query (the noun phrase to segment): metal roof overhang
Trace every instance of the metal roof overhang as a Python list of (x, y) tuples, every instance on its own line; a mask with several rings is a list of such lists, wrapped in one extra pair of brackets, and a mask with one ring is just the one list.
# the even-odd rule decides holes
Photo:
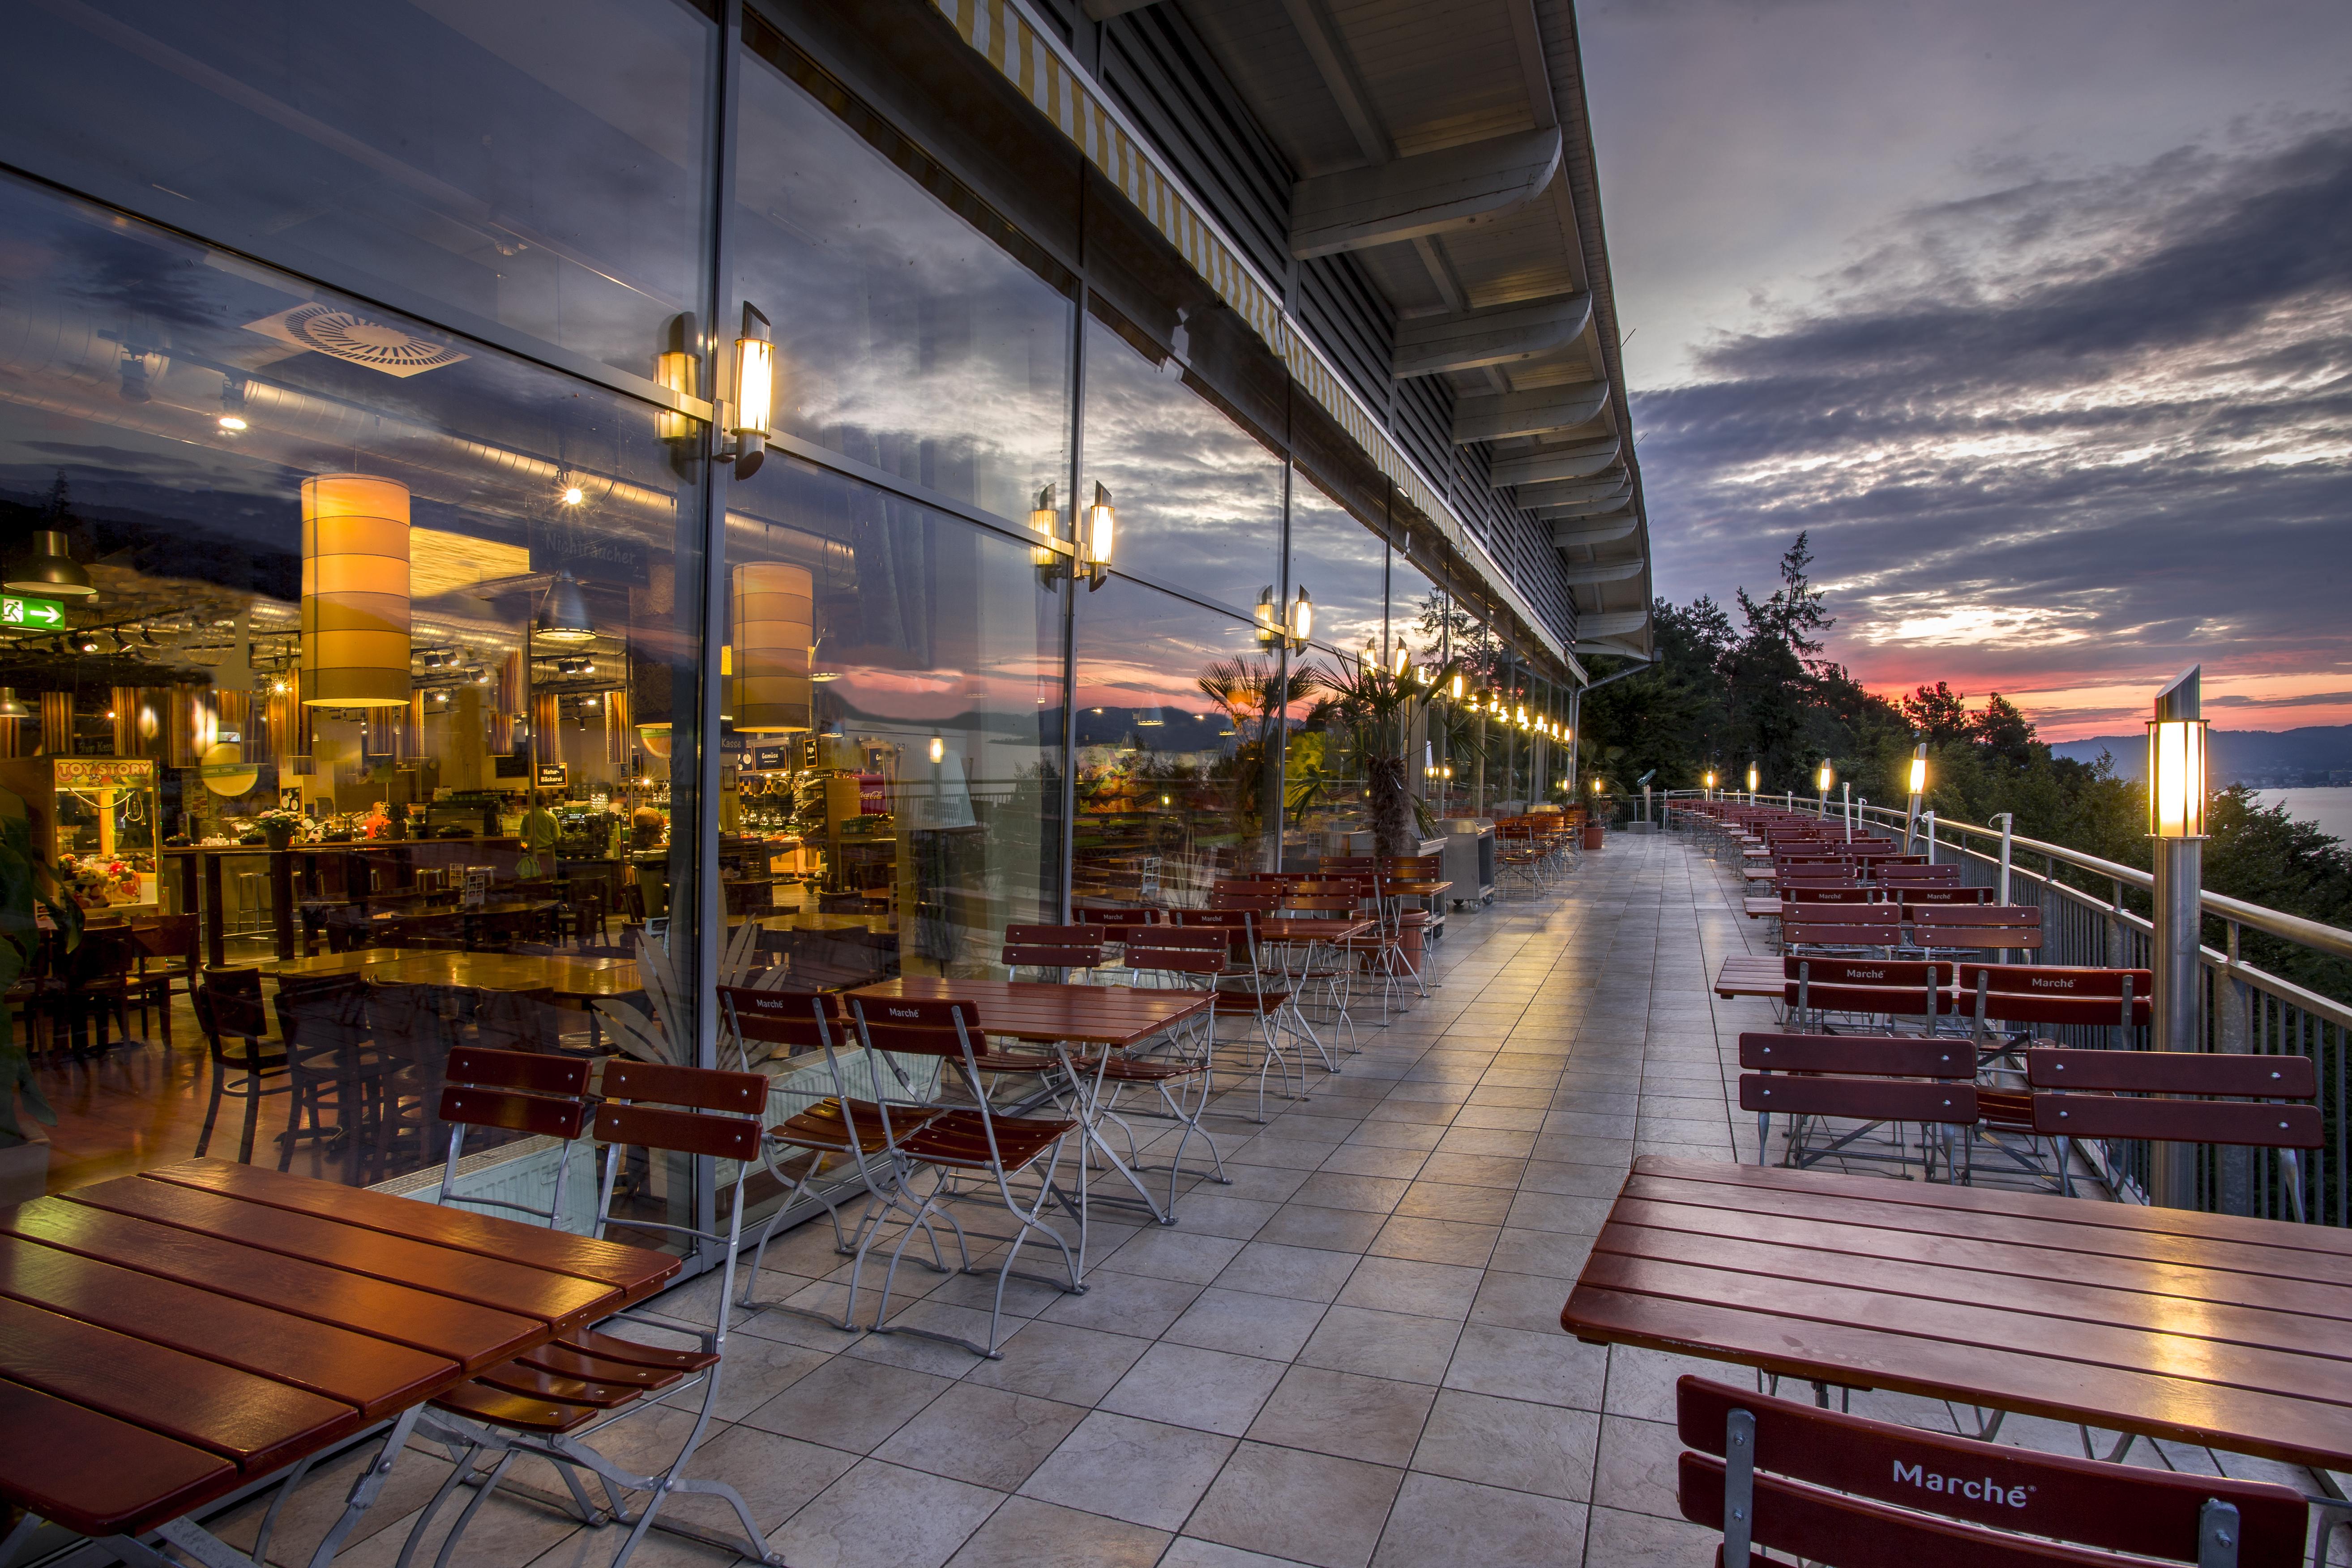
[[(1570, 0), (1488, 0), (1479, 5), (1395, 0), (1326, 10), (1318, 0), (1158, 0), (1181, 8), (1253, 112), (1302, 174), (1293, 200), (1293, 248), (1354, 251), (1400, 315), (1399, 353), (1426, 351), (1407, 373), (1446, 375), (1454, 388), (1463, 444), (1500, 427), (1497, 458), (1584, 455), (1631, 429), (1620, 375)], [(1394, 485), (1396, 503), (1423, 516), (1494, 604), (1578, 679), (1586, 679), (1577, 654), (1549, 633), (1520, 588), (1344, 380), (1279, 295), (1024, 0), (931, 0), (950, 24), (1063, 132), (1284, 362), (1297, 383)], [(1630, 449), (1619, 460), (1631, 480), (1636, 527), (1601, 549), (1572, 544), (1562, 552), (1571, 568), (1640, 559), (1637, 574), (1595, 573), (1572, 587), (1580, 618), (1638, 607), (1644, 623), (1591, 651), (1645, 651), (1649, 564), (1637, 476)], [(1097, 18), (1139, 8), (1132, 0), (1085, 0)]]

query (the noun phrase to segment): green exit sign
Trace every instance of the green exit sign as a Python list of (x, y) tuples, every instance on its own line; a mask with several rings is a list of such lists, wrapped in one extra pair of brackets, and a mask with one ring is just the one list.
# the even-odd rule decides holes
[(65, 619), (64, 605), (54, 600), (7, 595), (0, 597), (0, 626), (27, 626), (47, 630), (57, 630), (63, 626)]

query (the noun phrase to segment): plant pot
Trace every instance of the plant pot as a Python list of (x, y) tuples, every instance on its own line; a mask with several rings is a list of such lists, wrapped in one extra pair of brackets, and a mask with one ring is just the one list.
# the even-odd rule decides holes
[(1582, 847), (1587, 850), (1597, 850), (1602, 847), (1603, 838), (1603, 827), (1597, 822), (1587, 822), (1582, 830)]
[(292, 829), (277, 830), (263, 828), (263, 838), (268, 847), (273, 851), (284, 851), (289, 847), (293, 838)]

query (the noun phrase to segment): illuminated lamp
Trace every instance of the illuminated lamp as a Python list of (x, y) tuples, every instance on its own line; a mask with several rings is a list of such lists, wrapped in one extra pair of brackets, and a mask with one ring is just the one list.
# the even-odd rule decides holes
[(1759, 788), (1759, 770), (1755, 764), (1751, 763), (1747, 771), (1746, 779), (1748, 792), (1752, 795)]
[(577, 644), (593, 641), (597, 635), (580, 584), (568, 571), (558, 573), (533, 624), (533, 634), (538, 639), (559, 644)]
[(1287, 635), (1293, 650), (1303, 650), (1311, 639), (1314, 626), (1315, 608), (1307, 591), (1302, 586), (1297, 590), (1287, 618)]
[(1825, 760), (1819, 766), (1815, 780), (1818, 793), (1825, 796), (1834, 783), (1833, 771), (1830, 763)]
[(1254, 609), (1256, 639), (1262, 645), (1270, 645), (1285, 637), (1285, 632), (1280, 624), (1280, 610), (1274, 588), (1269, 584), (1262, 589)]
[[(667, 350), (656, 356), (654, 380), (659, 386), (681, 397), (694, 397), (699, 394), (700, 359), (695, 352), (694, 317), (690, 312), (675, 317), (670, 324)], [(666, 409), (656, 414), (656, 435), (662, 440), (683, 440), (694, 437), (696, 422), (686, 414)]]
[(769, 562), (740, 564), (732, 572), (733, 632), (730, 700), (733, 727), (739, 732), (780, 733), (804, 732), (812, 729), (813, 574), (805, 567)]
[(2161, 839), (2197, 839), (2206, 837), (2207, 774), (2206, 763), (2207, 721), (2200, 719), (2167, 719), (2147, 721), (2148, 836)]
[(1059, 513), (1055, 500), (1055, 486), (1048, 484), (1040, 489), (1029, 516), (1029, 525), (1037, 539), (1032, 548), (1031, 562), (1050, 581), (1055, 574), (1064, 548), (1058, 537)]
[(1400, 681), (1404, 679), (1410, 667), (1408, 650), (1404, 643), (1400, 639), (1396, 650), (1393, 673)]
[(1085, 524), (1079, 538), (1079, 563), (1087, 573), (1090, 590), (1099, 587), (1108, 574), (1115, 547), (1116, 529), (1116, 510), (1108, 489), (1097, 480), (1092, 502), (1085, 510)]
[(302, 569), (300, 623), (302, 700), (306, 706), (374, 709), (407, 706), (410, 699), (410, 492), (394, 480), (357, 473), (316, 475), (301, 483)]
[(734, 438), (734, 448), (721, 458), (734, 463), (736, 479), (748, 479), (761, 465), (772, 419), (774, 366), (773, 351), (769, 319), (748, 301), (743, 306), (741, 335), (735, 341), (732, 414), (727, 429)]

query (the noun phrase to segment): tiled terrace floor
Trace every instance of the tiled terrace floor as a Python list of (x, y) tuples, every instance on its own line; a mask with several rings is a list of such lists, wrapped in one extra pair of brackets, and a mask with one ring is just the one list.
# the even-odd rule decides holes
[[(781, 1311), (739, 1317), (728, 1354), (722, 1429), (706, 1443), (696, 1469), (734, 1482), (793, 1568), (1221, 1568), (1697, 1564), (1713, 1561), (1715, 1537), (1680, 1521), (1673, 1496), (1672, 1381), (1696, 1363), (1653, 1352), (1585, 1347), (1560, 1332), (1558, 1312), (1633, 1155), (1732, 1156), (1746, 1130), (1726, 1101), (1738, 1031), (1768, 1020), (1766, 1004), (1717, 1002), (1707, 985), (1723, 955), (1761, 938), (1713, 862), (1678, 839), (1626, 836), (1587, 858), (1559, 891), (1456, 916), (1431, 966), (1439, 988), (1268, 1126), (1233, 1122), (1221, 1139), (1233, 1184), (1189, 1191), (1172, 1229), (1097, 1226), (1088, 1291), (1075, 1298), (1016, 1284), (1008, 1299), (1027, 1320), (996, 1363), (907, 1337), (849, 1336)], [(609, 1562), (618, 1532), (583, 1530), (554, 1510), (501, 1494), (481, 1510), (455, 1562), (570, 1568)], [(444, 1462), (419, 1447), (396, 1471), (372, 1534), (340, 1559), (353, 1568), (387, 1568)], [(833, 1297), (830, 1229), (805, 1225), (771, 1247), (763, 1299)], [(918, 1274), (914, 1319), (985, 1330), (983, 1280)], [(351, 1460), (296, 1500), (271, 1555), (300, 1563), (349, 1483)], [(648, 1568), (728, 1563), (730, 1554), (656, 1533), (635, 1559)], [(1950, 1416), (1925, 1401), (1862, 1395), (1853, 1406), (1923, 1424)], [(707, 1321), (719, 1286), (710, 1275), (666, 1299), (676, 1314)], [(2012, 1418), (2005, 1436), (2062, 1450), (2072, 1429)], [(665, 1411), (635, 1424), (673, 1448), (688, 1417)], [(709, 1529), (732, 1526), (724, 1508), (698, 1499), (677, 1510)], [(2165, 1444), (2164, 1462), (2210, 1471), (2210, 1455)], [(2231, 1458), (2233, 1474), (2280, 1469)]]

